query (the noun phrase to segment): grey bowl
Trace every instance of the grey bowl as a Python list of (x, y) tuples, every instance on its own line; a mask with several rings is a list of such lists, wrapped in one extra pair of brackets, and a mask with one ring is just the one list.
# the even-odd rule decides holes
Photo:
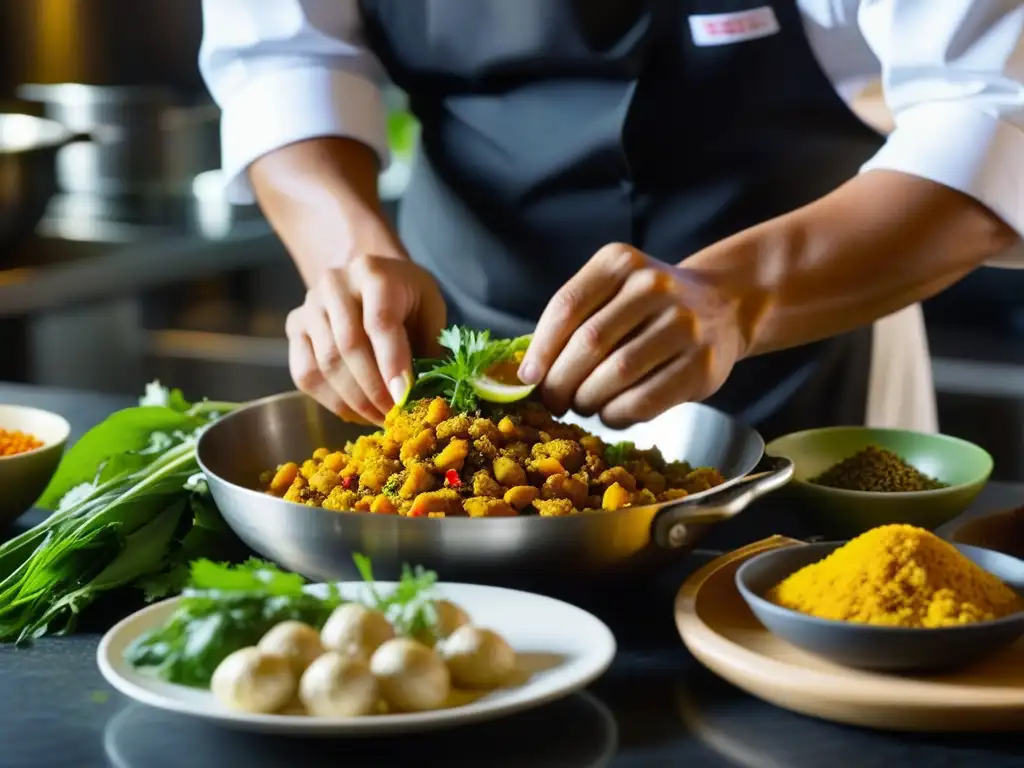
[[(795, 646), (845, 666), (889, 672), (940, 670), (971, 663), (1013, 643), (1024, 634), (1024, 611), (1000, 619), (955, 627), (929, 629), (876, 626), (818, 618), (775, 605), (763, 597), (776, 584), (799, 569), (826, 557), (846, 542), (831, 542), (790, 546), (760, 554), (743, 564), (735, 574), (738, 590), (754, 614), (769, 631)], [(1024, 594), (1024, 562), (1011, 556), (978, 547), (954, 544), (962, 554), (1018, 592)]]

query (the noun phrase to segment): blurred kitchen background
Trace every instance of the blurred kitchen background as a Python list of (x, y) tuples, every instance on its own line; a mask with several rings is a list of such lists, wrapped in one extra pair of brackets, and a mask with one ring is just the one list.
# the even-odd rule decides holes
[[(227, 205), (218, 173), (218, 117), (195, 67), (201, 32), (200, 0), (0, 0), (0, 112), (42, 116), (61, 122), (70, 133), (89, 137), (36, 157), (36, 165), (14, 162), (1, 147), (34, 139), (35, 124), (6, 120), (0, 129), (0, 380), (128, 393), (154, 377), (211, 398), (244, 399), (290, 388), (283, 331), (284, 315), (301, 300), (304, 290), (284, 251), (255, 208)], [(943, 431), (980, 443), (996, 455), (997, 478), (1024, 480), (1024, 271), (983, 269), (926, 306)], [(380, 182), (392, 214), (398, 205), (417, 131), (395, 92), (390, 127), (396, 162)], [(885, 130), (889, 120), (875, 87), (869, 86), (857, 103), (863, 118)], [(39, 202), (40, 221), (27, 229), (18, 225), (35, 220), (32, 203)], [(57, 182), (48, 190), (41, 178)]]

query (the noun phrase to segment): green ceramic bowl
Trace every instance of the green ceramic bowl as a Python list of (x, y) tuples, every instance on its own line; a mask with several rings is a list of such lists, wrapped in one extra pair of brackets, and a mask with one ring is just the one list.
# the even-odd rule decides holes
[[(786, 495), (793, 503), (800, 522), (808, 534), (834, 539), (847, 539), (884, 524), (903, 523), (933, 530), (965, 511), (985, 485), (993, 469), (993, 459), (987, 451), (967, 441), (944, 435), (862, 427), (831, 427), (798, 432), (774, 440), (766, 448), (766, 455), (791, 458), (795, 466), (793, 480), (778, 493)], [(898, 493), (848, 491), (811, 484), (808, 480), (871, 444), (889, 449), (922, 472), (944, 483), (949, 487), (935, 490)]]

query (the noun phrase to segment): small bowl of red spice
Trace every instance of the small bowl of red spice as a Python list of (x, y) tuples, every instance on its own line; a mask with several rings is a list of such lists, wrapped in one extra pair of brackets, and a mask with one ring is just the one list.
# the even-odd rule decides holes
[(6, 524), (28, 510), (40, 496), (53, 475), (60, 461), (70, 430), (70, 424), (60, 415), (40, 409), (13, 405), (0, 405), (0, 524)]
[(791, 458), (795, 466), (794, 478), (784, 491), (791, 500), (806, 534), (844, 540), (885, 524), (904, 523), (932, 531), (965, 511), (985, 485), (993, 469), (993, 458), (983, 448), (953, 436), (904, 430), (861, 427), (832, 427), (803, 431), (780, 437), (765, 447), (767, 455)]

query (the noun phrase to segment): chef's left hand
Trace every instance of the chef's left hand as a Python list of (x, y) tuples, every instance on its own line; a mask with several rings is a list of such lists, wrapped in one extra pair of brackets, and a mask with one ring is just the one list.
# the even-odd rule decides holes
[(524, 383), (541, 382), (541, 396), (556, 415), (570, 409), (582, 414), (598, 414), (608, 426), (622, 427), (652, 419), (678, 403), (703, 400), (720, 388), (749, 345), (740, 326), (737, 306), (709, 276), (661, 262), (628, 245), (614, 244), (602, 248), (550, 301), (540, 319), (519, 374)]

